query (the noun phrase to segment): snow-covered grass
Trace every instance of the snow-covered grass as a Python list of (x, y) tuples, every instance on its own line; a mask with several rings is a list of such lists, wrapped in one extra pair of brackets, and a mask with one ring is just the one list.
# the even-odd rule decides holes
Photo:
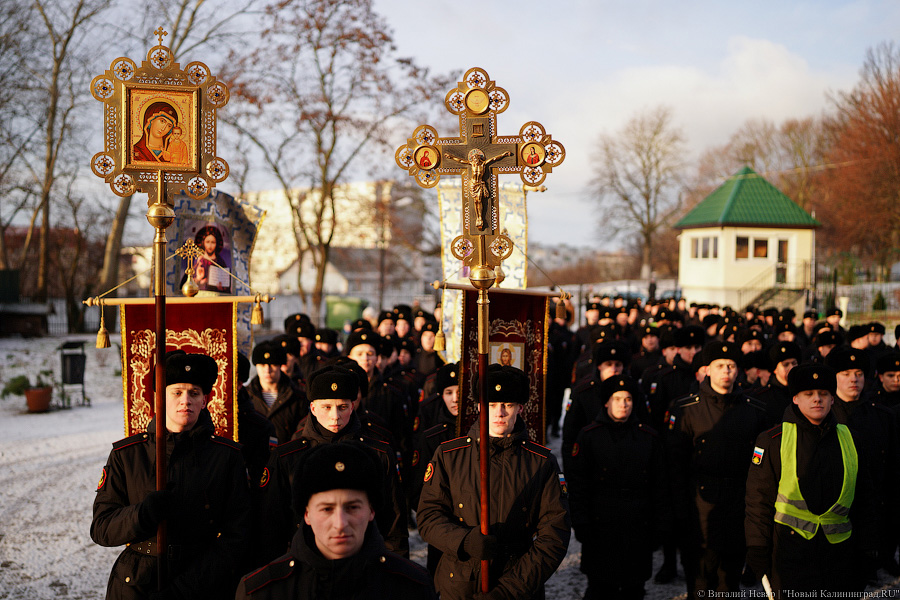
[[(78, 406), (78, 393), (73, 397), (71, 409), (55, 409), (43, 414), (28, 414), (23, 396), (10, 396), (0, 401), (0, 599), (48, 600), (61, 598), (98, 600), (104, 598), (107, 577), (120, 548), (101, 548), (89, 539), (91, 510), (95, 489), (112, 443), (124, 436), (120, 357), (115, 347), (103, 350), (94, 349), (94, 335), (60, 338), (0, 339), (0, 389), (15, 375), (26, 374), (33, 378), (39, 371), (51, 369), (58, 381), (60, 372), (58, 346), (67, 339), (84, 340), (87, 357), (86, 389), (92, 406)], [(567, 558), (547, 584), (547, 599), (581, 599), (587, 582), (579, 570), (580, 545), (573, 537)], [(646, 584), (648, 600), (661, 600), (685, 595), (684, 580), (680, 577), (670, 585)], [(416, 532), (410, 531), (411, 558), (425, 565), (425, 546)], [(883, 576), (881, 584), (897, 589), (897, 582)], [(654, 573), (662, 560), (659, 551), (654, 557)], [(558, 453), (560, 440), (551, 438), (550, 445)]]

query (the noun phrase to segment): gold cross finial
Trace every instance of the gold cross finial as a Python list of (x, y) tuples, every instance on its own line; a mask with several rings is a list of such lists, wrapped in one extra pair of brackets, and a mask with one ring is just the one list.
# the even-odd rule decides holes
[(168, 35), (168, 31), (167, 33), (160, 25), (153, 33), (157, 36), (159, 41), (159, 45), (161, 46), (163, 41), (163, 37)]
[(182, 258), (185, 259), (193, 260), (199, 257), (204, 253), (202, 249), (195, 244), (193, 240), (188, 239), (181, 248), (177, 249), (175, 253)]

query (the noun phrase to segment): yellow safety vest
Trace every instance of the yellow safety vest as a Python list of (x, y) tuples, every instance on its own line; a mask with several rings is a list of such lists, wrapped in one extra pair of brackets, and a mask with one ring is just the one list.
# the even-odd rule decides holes
[(820, 516), (810, 512), (800, 490), (797, 475), (796, 455), (797, 451), (797, 424), (786, 422), (782, 426), (781, 456), (782, 470), (775, 505), (775, 522), (789, 527), (808, 540), (813, 538), (821, 525), (827, 540), (832, 544), (837, 544), (849, 538), (852, 532), (852, 526), (848, 516), (855, 496), (855, 487), (858, 468), (858, 457), (851, 433), (845, 425), (839, 423), (836, 428), (841, 451), (843, 468), (843, 482), (839, 497), (833, 506)]

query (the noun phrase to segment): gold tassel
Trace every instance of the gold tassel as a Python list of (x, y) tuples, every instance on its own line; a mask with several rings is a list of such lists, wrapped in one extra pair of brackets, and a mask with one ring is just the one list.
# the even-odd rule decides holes
[(259, 325), (263, 324), (264, 317), (260, 302), (260, 294), (257, 294), (255, 300), (255, 304), (252, 310), (250, 323), (253, 325)]
[(99, 305), (100, 313), (100, 327), (97, 335), (96, 346), (97, 349), (108, 348), (111, 346), (109, 333), (105, 326), (103, 304), (101, 300)]
[(559, 319), (567, 319), (567, 314), (565, 302), (566, 294), (562, 291), (560, 297), (558, 300), (556, 306), (556, 312), (555, 316)]
[(435, 335), (434, 348), (435, 351), (445, 351), (446, 347), (445, 336), (441, 328)]

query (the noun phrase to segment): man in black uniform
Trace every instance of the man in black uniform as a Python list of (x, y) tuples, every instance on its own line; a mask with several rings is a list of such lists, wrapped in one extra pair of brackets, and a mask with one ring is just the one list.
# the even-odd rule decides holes
[(660, 328), (653, 326), (645, 326), (640, 328), (640, 348), (631, 361), (630, 373), (633, 380), (639, 381), (646, 369), (657, 363), (662, 357), (662, 353), (660, 345)]
[(770, 348), (768, 353), (773, 376), (769, 380), (765, 388), (755, 394), (757, 399), (765, 405), (769, 424), (774, 425), (780, 422), (783, 417), (785, 409), (791, 404), (793, 395), (788, 388), (788, 376), (791, 370), (797, 366), (801, 359), (802, 352), (799, 346), (793, 342), (778, 342)]
[(865, 573), (873, 565), (876, 544), (874, 496), (864, 446), (859, 444), (859, 435), (838, 422), (831, 411), (836, 385), (834, 370), (822, 365), (804, 365), (793, 368), (788, 379), (793, 404), (785, 411), (783, 423), (759, 435), (753, 452), (747, 480), (746, 519), (747, 562), (757, 574), (768, 576), (776, 598), (789, 598), (785, 593), (864, 591)]
[(286, 330), (286, 334), (295, 337), (299, 343), (299, 353), (297, 363), (297, 370), (302, 381), (307, 381), (311, 373), (317, 369), (322, 358), (322, 353), (317, 350), (315, 346), (316, 327), (308, 320), (301, 320), (296, 322), (293, 326)]
[(585, 349), (591, 347), (592, 341), (592, 328), (599, 323), (600, 313), (603, 307), (599, 302), (594, 301), (586, 304), (584, 315), (586, 324), (578, 328), (575, 334), (579, 347), (577, 354)]
[[(435, 379), (435, 392), (429, 405), (431, 414), (428, 422), (432, 425), (423, 430), (423, 424), (417, 432), (415, 439), (415, 449), (412, 461), (412, 493), (410, 505), (417, 508), (427, 467), (440, 444), (457, 437), (457, 422), (459, 411), (458, 397), (459, 381), (458, 363), (449, 363), (438, 370)], [(441, 553), (437, 548), (429, 544), (426, 566), (429, 572), (434, 575)]]
[(274, 426), (278, 443), (284, 443), (289, 441), (299, 422), (305, 415), (308, 409), (304, 394), (295, 387), (290, 378), (281, 371), (281, 367), (286, 361), (285, 352), (281, 346), (270, 341), (258, 343), (252, 353), (252, 361), (256, 366), (257, 374), (246, 388), (255, 409), (266, 417)]
[[(520, 369), (494, 364), (487, 371), (490, 440), (480, 440), (478, 423), (474, 424), (467, 436), (442, 443), (426, 470), (417, 516), (421, 537), (443, 552), (435, 577), (435, 585), (443, 600), (470, 599), (480, 588), (481, 560), (489, 560), (489, 594), (478, 597), (527, 599), (543, 597), (543, 584), (555, 571), (565, 556), (570, 536), (570, 525), (565, 487), (555, 458), (549, 449), (529, 441), (525, 424), (519, 417), (523, 401), (529, 397), (528, 376)], [(489, 535), (480, 532), (479, 446), (489, 442), (491, 515)]]
[(873, 400), (890, 408), (900, 405), (900, 353), (895, 351), (882, 354), (876, 362), (876, 367), (878, 382), (873, 391), (872, 398)]
[(596, 366), (593, 373), (574, 386), (571, 396), (571, 402), (567, 409), (563, 424), (562, 449), (564, 467), (571, 455), (571, 450), (581, 429), (591, 423), (603, 407), (604, 402), (599, 395), (600, 384), (609, 377), (621, 375), (631, 357), (631, 353), (624, 343), (617, 341), (599, 343), (594, 347), (592, 355), (592, 364)]
[(677, 349), (677, 354), (669, 367), (661, 369), (653, 376), (650, 382), (643, 382), (645, 387), (648, 383), (652, 392), (649, 402), (652, 407), (657, 408), (655, 412), (659, 415), (658, 407), (663, 407), (667, 410), (671, 403), (690, 393), (691, 388), (695, 381), (696, 370), (691, 367), (694, 357), (703, 347), (705, 339), (705, 334), (700, 326), (688, 326), (674, 331), (674, 344)]
[(379, 460), (367, 446), (351, 442), (321, 446), (312, 451), (294, 482), (293, 511), (303, 517), (303, 525), (294, 533), (288, 553), (243, 578), (235, 596), (237, 600), (248, 598), (281, 600), (286, 599), (351, 598), (394, 599), (435, 599), (432, 583), (425, 570), (401, 556), (388, 551), (375, 523), (376, 511), (380, 508), (382, 484)]
[(846, 425), (859, 434), (857, 445), (866, 445), (872, 461), (872, 478), (875, 486), (882, 539), (882, 552), (885, 560), (884, 567), (890, 572), (898, 572), (898, 566), (893, 557), (893, 548), (887, 548), (897, 541), (890, 532), (898, 526), (897, 512), (888, 508), (893, 506), (898, 493), (897, 488), (900, 477), (897, 422), (890, 409), (869, 399), (864, 391), (866, 374), (869, 369), (868, 356), (865, 350), (843, 347), (837, 347), (826, 357), (826, 364), (836, 372), (836, 391), (832, 411), (838, 422)]
[[(458, 413), (458, 404), (459, 372), (458, 363), (449, 363), (439, 368), (434, 378), (433, 393), (420, 403), (418, 414), (419, 421), (416, 428), (418, 432), (425, 431), (439, 424), (454, 422)], [(426, 463), (431, 456), (424, 457)]]
[(258, 481), (268, 460), (270, 448), (277, 444), (277, 438), (274, 427), (266, 417), (255, 409), (244, 384), (249, 379), (250, 367), (250, 362), (244, 354), (239, 352), (237, 363), (238, 387), (237, 401), (238, 411), (238, 431), (243, 454), (251, 483)]
[(400, 484), (393, 452), (389, 446), (361, 434), (360, 422), (351, 405), (358, 395), (358, 376), (351, 371), (330, 365), (313, 373), (309, 383), (310, 417), (306, 419), (302, 436), (274, 449), (259, 484), (262, 495), (262, 509), (259, 514), (261, 543), (257, 558), (257, 564), (263, 564), (282, 554), (288, 546), (302, 515), (291, 513), (291, 489), (297, 490), (296, 478), (311, 449), (322, 445), (358, 441), (370, 447), (379, 458), (384, 479), (383, 498), (375, 517), (385, 535), (388, 548), (399, 554), (408, 555), (408, 531), (406, 527), (406, 503)]
[(708, 361), (708, 375), (700, 385), (700, 392), (675, 402), (668, 420), (667, 444), (670, 450), (670, 480), (673, 492), (673, 504), (682, 532), (682, 559), (689, 596), (703, 597), (711, 591), (737, 592), (744, 562), (745, 548), (743, 536), (744, 500), (748, 461), (758, 434), (766, 428), (765, 406), (734, 389), (741, 354), (737, 345), (724, 342), (710, 342), (703, 350)]
[(663, 448), (658, 434), (647, 425), (639, 423), (633, 411), (633, 399), (639, 393), (632, 379), (620, 376), (607, 379), (600, 385), (600, 396), (606, 403), (592, 424), (581, 430), (573, 447), (568, 476), (573, 526), (576, 538), (582, 542), (581, 570), (589, 580), (584, 599), (627, 599), (640, 600), (644, 595), (644, 582), (651, 576), (653, 544), (659, 532), (671, 522), (670, 505), (663, 459)]
[[(249, 493), (245, 469), (239, 445), (215, 435), (212, 420), (205, 407), (218, 375), (216, 363), (210, 356), (175, 351), (168, 354), (166, 361), (166, 411), (164, 416), (166, 424), (166, 465), (169, 487), (161, 492), (155, 489), (156, 455), (156, 422), (151, 420), (146, 433), (138, 434), (115, 443), (101, 477), (94, 502), (90, 532), (93, 542), (108, 547), (128, 545), (115, 562), (109, 579), (106, 598), (110, 600), (184, 599), (226, 598), (233, 594), (242, 568), (249, 527)], [(168, 582), (159, 590), (157, 571), (159, 549), (156, 540), (157, 527), (164, 520), (167, 526)]]

